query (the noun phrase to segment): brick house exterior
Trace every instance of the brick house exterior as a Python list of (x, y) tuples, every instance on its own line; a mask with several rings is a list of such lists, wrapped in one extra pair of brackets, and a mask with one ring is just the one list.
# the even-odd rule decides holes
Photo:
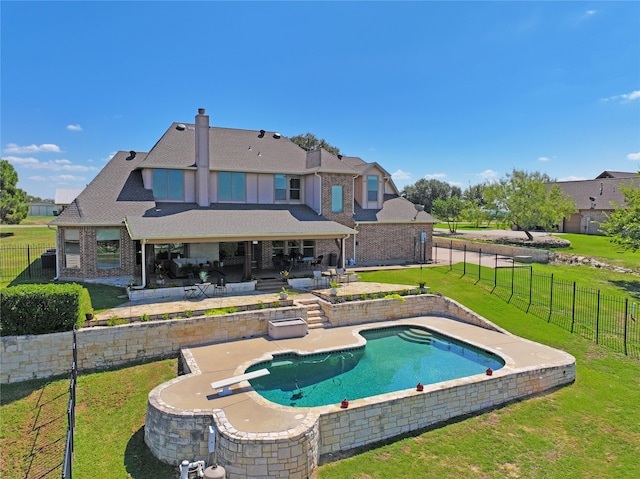
[(336, 156), (323, 149), (307, 152), (276, 132), (229, 129), (209, 126), (209, 116), (200, 108), (193, 124), (173, 123), (148, 153), (119, 151), (96, 177), (52, 223), (58, 227), (57, 240), (58, 276), (62, 278), (92, 279), (129, 277), (140, 278), (143, 286), (159, 265), (173, 274), (180, 274), (186, 263), (244, 265), (244, 278), (254, 269), (272, 269), (279, 258), (303, 260), (323, 256), (325, 267), (331, 257), (337, 267), (345, 267), (352, 261), (361, 265), (430, 261), (432, 227), (436, 220), (400, 195), (388, 172), (376, 163), (367, 163), (358, 157)]

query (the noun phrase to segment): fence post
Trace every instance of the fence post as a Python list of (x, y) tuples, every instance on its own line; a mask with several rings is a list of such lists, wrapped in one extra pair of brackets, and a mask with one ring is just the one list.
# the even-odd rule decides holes
[(600, 309), (600, 291), (598, 288), (597, 295), (597, 301), (596, 322), (596, 344), (599, 344), (599, 329)]
[(628, 356), (627, 345), (627, 338), (628, 316), (628, 298), (625, 298), (625, 302), (624, 323), (624, 332), (623, 336), (624, 354)]
[(509, 299), (506, 303), (510, 303), (514, 293), (514, 279), (515, 265), (515, 261), (513, 257), (512, 260), (512, 264), (511, 273), (512, 271), (511, 278), (511, 294)]
[(463, 276), (466, 275), (466, 260), (467, 246), (465, 242), (464, 246), (463, 259)]
[(452, 240), (450, 240), (449, 257), (450, 272), (452, 269), (452, 255), (453, 245)]
[(550, 294), (549, 309), (548, 322), (550, 322), (553, 310), (553, 283), (554, 275), (555, 274), (551, 273), (550, 282)]
[(30, 280), (31, 278), (31, 268), (30, 249), (30, 245), (27, 245), (27, 266), (28, 276)]
[(479, 256), (478, 265), (479, 269), (478, 276), (478, 282), (481, 281), (481, 267), (482, 251), (480, 247), (479, 249)]
[(497, 279), (498, 261), (498, 255), (499, 254), (495, 253), (494, 272), (494, 283), (493, 288), (494, 290), (497, 286)]
[(529, 265), (530, 272), (529, 277), (530, 281), (529, 286), (529, 300), (526, 311), (528, 314), (531, 305), (532, 303), (532, 289), (533, 271), (533, 267)]
[(572, 309), (572, 314), (571, 331), (572, 335), (574, 333), (575, 313), (576, 292), (576, 283), (574, 280), (573, 284), (573, 288)]

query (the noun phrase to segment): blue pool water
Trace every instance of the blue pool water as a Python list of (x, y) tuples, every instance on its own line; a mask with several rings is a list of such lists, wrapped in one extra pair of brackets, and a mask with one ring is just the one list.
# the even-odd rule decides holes
[(425, 385), (483, 373), (489, 368), (497, 370), (503, 367), (504, 363), (498, 356), (462, 342), (421, 328), (401, 326), (362, 331), (361, 335), (368, 341), (365, 346), (303, 356), (293, 353), (275, 354), (273, 360), (253, 364), (246, 372), (264, 368), (269, 370), (271, 374), (249, 381), (253, 388), (266, 399), (281, 405), (297, 407), (312, 407), (339, 403), (344, 399), (352, 400), (405, 389), (415, 388), (419, 382)]

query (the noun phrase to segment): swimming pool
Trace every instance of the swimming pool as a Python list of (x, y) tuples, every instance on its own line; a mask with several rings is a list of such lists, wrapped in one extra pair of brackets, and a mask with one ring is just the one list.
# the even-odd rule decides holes
[(504, 366), (504, 361), (496, 355), (458, 340), (418, 327), (397, 326), (365, 330), (359, 333), (367, 340), (366, 346), (306, 355), (291, 353), (275, 354), (272, 360), (260, 362), (249, 367), (246, 372), (264, 368), (269, 370), (270, 374), (250, 381), (251, 386), (263, 397), (277, 404), (292, 407), (313, 407), (339, 403), (344, 399), (353, 400), (416, 387), (419, 382), (425, 385), (485, 373), (488, 367), (495, 371)]

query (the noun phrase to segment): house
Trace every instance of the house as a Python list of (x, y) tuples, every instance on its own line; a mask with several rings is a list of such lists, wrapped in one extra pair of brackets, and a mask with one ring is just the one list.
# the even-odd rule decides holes
[(575, 201), (578, 212), (571, 215), (569, 219), (565, 219), (559, 227), (559, 231), (567, 233), (600, 234), (600, 224), (607, 221), (607, 217), (615, 208), (615, 204), (624, 204), (624, 196), (619, 187), (626, 185), (640, 186), (637, 173), (605, 171), (592, 180), (584, 180), (560, 182), (554, 183), (559, 186), (563, 194), (569, 196)]
[(349, 264), (388, 264), (431, 260), (432, 228), (436, 220), (400, 195), (388, 172), (377, 163), (367, 163), (360, 158), (334, 155), (322, 149), (307, 152), (277, 132), (211, 127), (205, 109), (199, 109), (193, 124), (173, 123), (148, 153), (130, 151), (117, 153), (96, 177), (52, 223), (57, 225), (58, 277), (87, 279), (134, 276), (146, 283), (159, 265), (172, 276), (180, 276), (185, 264), (225, 266), (241, 265), (244, 279), (261, 270), (277, 268), (294, 258), (309, 260), (323, 255), (323, 265), (342, 266)]
[(82, 189), (56, 189), (54, 200), (56, 207), (56, 215), (59, 215), (66, 207), (70, 205), (73, 201), (82, 191)]

